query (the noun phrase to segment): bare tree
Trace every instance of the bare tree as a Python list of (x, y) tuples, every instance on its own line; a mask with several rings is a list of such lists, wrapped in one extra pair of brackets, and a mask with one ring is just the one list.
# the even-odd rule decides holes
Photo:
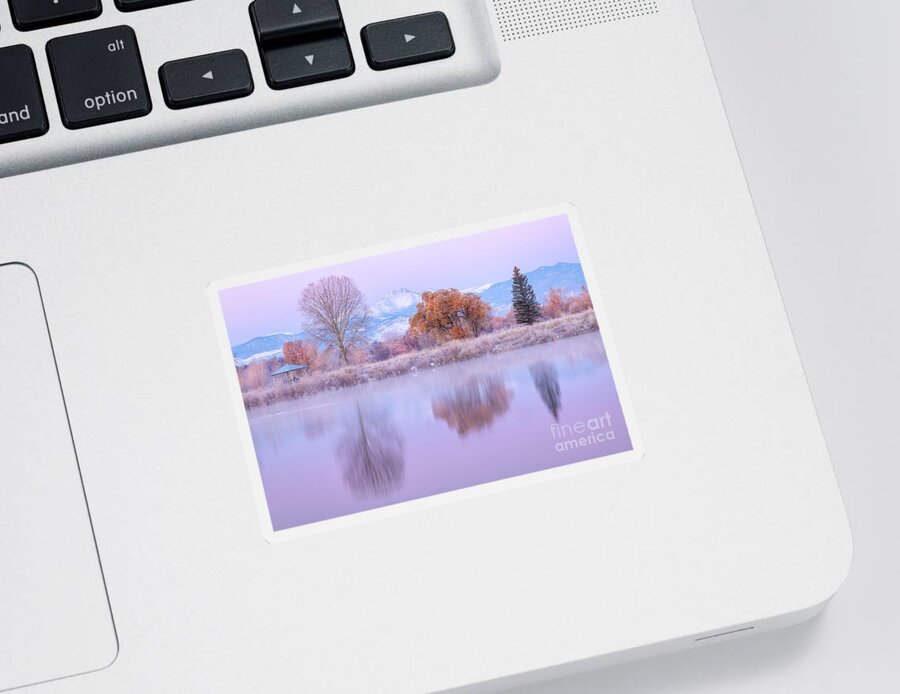
[(328, 276), (308, 285), (302, 292), (298, 304), (298, 309), (304, 320), (304, 328), (308, 334), (322, 343), (334, 346), (339, 352), (345, 364), (349, 365), (349, 351), (363, 342), (368, 318), (368, 308), (362, 293), (353, 280), (345, 276)]

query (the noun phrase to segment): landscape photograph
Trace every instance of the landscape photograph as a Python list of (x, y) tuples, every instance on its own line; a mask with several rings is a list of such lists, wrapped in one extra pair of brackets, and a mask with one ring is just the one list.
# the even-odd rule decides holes
[(218, 297), (272, 526), (276, 531), (632, 450), (632, 443), (568, 214), (558, 214), (371, 257), (219, 289)]

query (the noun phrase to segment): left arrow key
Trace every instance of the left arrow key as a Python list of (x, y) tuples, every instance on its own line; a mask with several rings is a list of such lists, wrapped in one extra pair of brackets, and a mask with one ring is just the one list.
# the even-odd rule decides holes
[(248, 96), (254, 91), (254, 85), (248, 61), (244, 52), (238, 49), (171, 61), (162, 65), (159, 70), (159, 77), (166, 104), (173, 109), (181, 109)]

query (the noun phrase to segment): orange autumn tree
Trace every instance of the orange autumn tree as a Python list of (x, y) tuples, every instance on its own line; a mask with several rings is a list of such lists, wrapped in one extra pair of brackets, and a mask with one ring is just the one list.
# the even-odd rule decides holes
[(581, 292), (569, 299), (568, 312), (572, 313), (576, 313), (593, 309), (593, 304), (590, 295), (586, 286), (582, 286)]
[(418, 303), (416, 312), (409, 320), (410, 334), (414, 336), (429, 336), (439, 344), (450, 340), (463, 339), (477, 336), (489, 329), (491, 320), (491, 307), (477, 295), (472, 293), (464, 293), (456, 289), (442, 289), (433, 292), (427, 291), (422, 293), (422, 300)]
[(545, 319), (553, 319), (561, 316), (569, 311), (569, 303), (562, 290), (558, 288), (551, 288), (548, 292), (542, 307), (542, 314)]
[(284, 358), (286, 364), (306, 366), (311, 369), (315, 366), (318, 355), (318, 349), (316, 343), (310, 340), (302, 341), (290, 341), (283, 344), (282, 351)]

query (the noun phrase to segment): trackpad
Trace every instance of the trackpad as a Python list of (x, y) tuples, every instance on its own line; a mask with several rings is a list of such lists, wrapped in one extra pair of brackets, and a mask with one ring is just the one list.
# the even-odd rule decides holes
[(36, 277), (24, 264), (0, 265), (0, 690), (97, 670), (109, 665), (117, 656), (117, 642), (56, 368)]

